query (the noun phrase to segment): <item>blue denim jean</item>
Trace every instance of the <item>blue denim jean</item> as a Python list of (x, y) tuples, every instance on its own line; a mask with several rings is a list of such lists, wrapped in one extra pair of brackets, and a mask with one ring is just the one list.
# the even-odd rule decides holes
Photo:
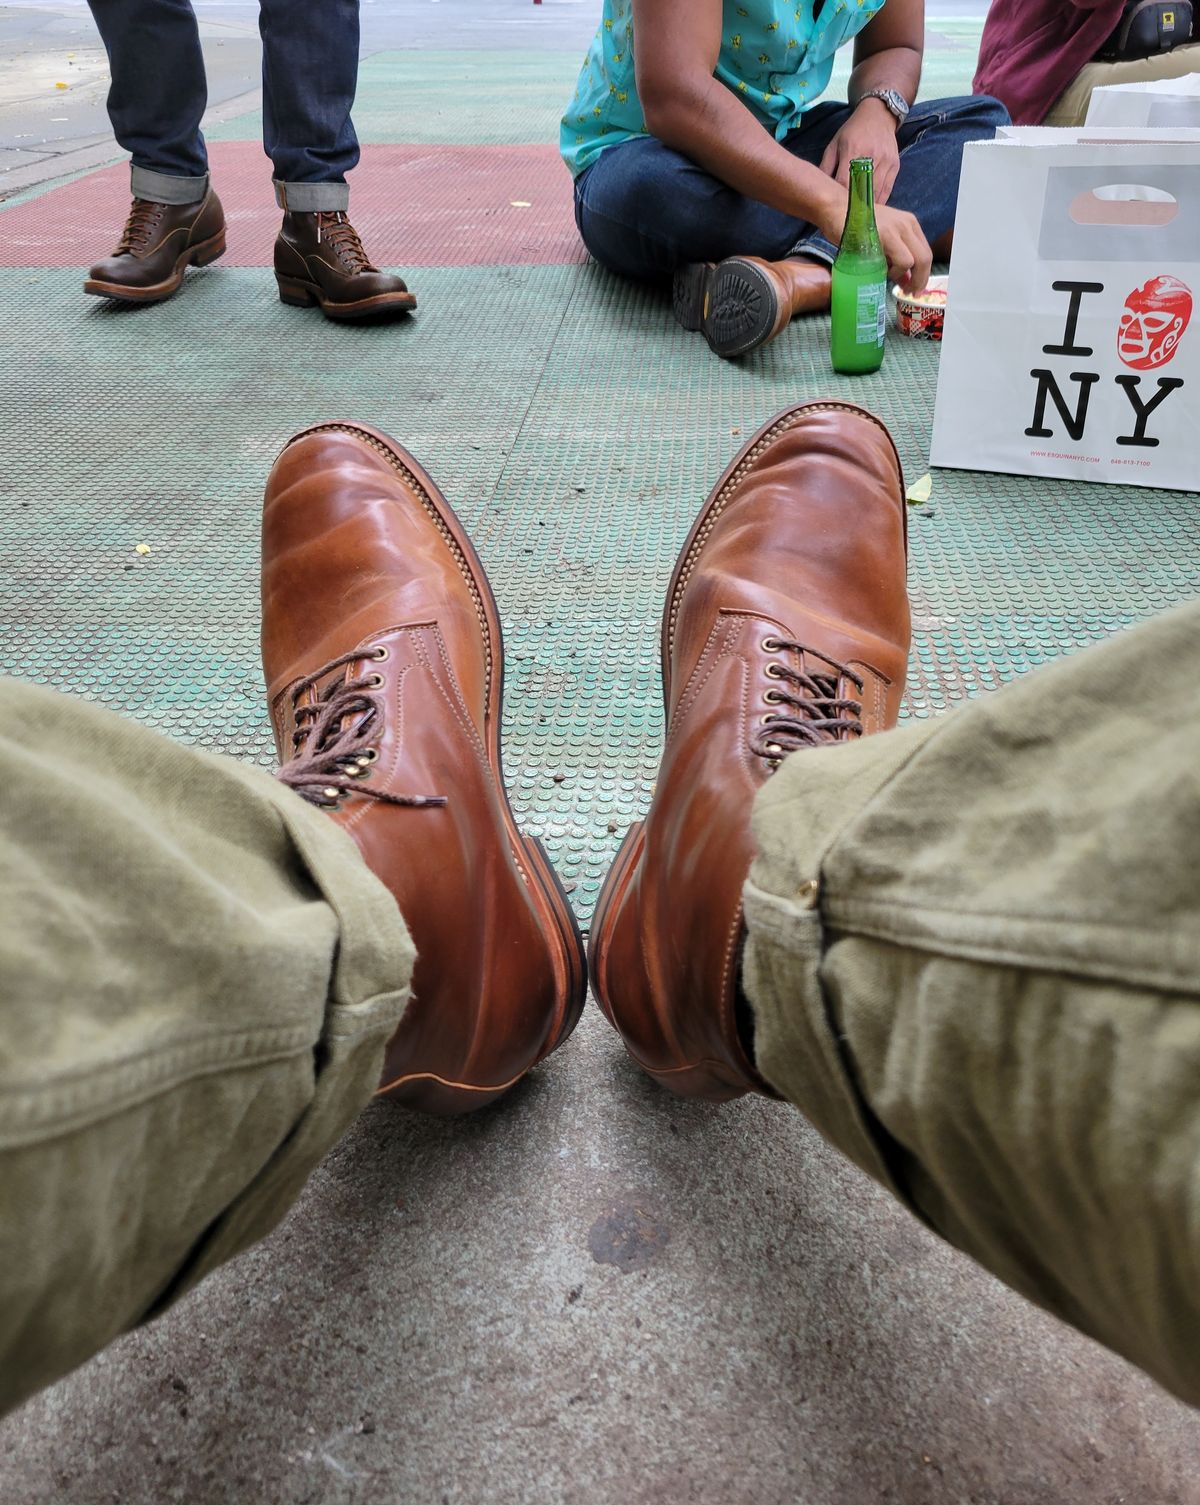
[[(741, 194), (654, 137), (639, 137), (608, 149), (575, 180), (576, 221), (586, 248), (598, 262), (617, 273), (649, 281), (664, 278), (688, 262), (721, 260), (731, 255), (755, 255), (776, 261), (794, 253), (832, 262), (837, 248), (807, 222)], [(1003, 105), (988, 96), (936, 100), (916, 105), (898, 133), (900, 168), (888, 204), (915, 214), (931, 244), (954, 226), (963, 146), (972, 141), (988, 140), (1010, 119)], [(847, 103), (826, 102), (814, 105), (782, 143), (793, 155), (818, 166), (828, 143), (853, 112)]]
[[(343, 210), (349, 202), (345, 176), (358, 162), (359, 149), (350, 114), (356, 88), (359, 46), (359, 0), (260, 0), (260, 29), (263, 43), (264, 147), (273, 164), (279, 203), (297, 210)], [(117, 142), (131, 155), (135, 195), (186, 204), (202, 197), (207, 188), (208, 157), (200, 125), (208, 97), (198, 26), (189, 0), (88, 0), (109, 58), (111, 77), (108, 111)]]

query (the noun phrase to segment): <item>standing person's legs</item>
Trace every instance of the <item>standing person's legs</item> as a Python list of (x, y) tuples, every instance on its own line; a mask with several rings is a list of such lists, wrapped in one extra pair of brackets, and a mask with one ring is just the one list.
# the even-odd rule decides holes
[(401, 277), (374, 266), (347, 215), (350, 191), (345, 177), (359, 162), (359, 145), (350, 114), (356, 92), (359, 54), (359, 0), (260, 0), (260, 29), (263, 42), (264, 146), (273, 163), (276, 198), (285, 215), (275, 246), (274, 263), (281, 302), (300, 307), (318, 306), (327, 318), (348, 321), (411, 312), (417, 301)]
[(110, 61), (111, 85), (106, 105), (117, 143), (131, 155), (132, 191), (135, 197), (175, 205), (199, 203), (208, 190), (208, 161), (200, 124), (208, 100), (204, 63), (197, 25), (190, 0), (89, 0), (89, 5)]
[(282, 208), (300, 212), (345, 212), (350, 198), (346, 176), (359, 162), (359, 145), (350, 114), (357, 87), (360, 30), (358, 0), (314, 0), (297, 6), (293, 0), (260, 0), (260, 29), (263, 45), (264, 147), (273, 164), (277, 198)]
[(754, 827), (760, 853), (746, 887), (743, 984), (753, 1010), (757, 1069), (832, 1141), (942, 1235), (1020, 1292), (1129, 1358), (1187, 1401), (1200, 1402), (1200, 855), (1200, 696), (1200, 605), (1192, 604), (938, 719), (843, 746), (802, 751), (787, 759), (757, 798)]
[(112, 254), (92, 264), (83, 287), (86, 293), (130, 304), (151, 304), (170, 298), (182, 284), (188, 265), (205, 266), (225, 253), (226, 237), (223, 209), (209, 182), (207, 154), (200, 126), (207, 99), (204, 63), (197, 25), (190, 0), (88, 0), (107, 52), (112, 76), (107, 108), (118, 144), (130, 152), (133, 203), (123, 232)]
[(264, 772), (173, 743), (83, 701), (5, 679), (0, 686), (0, 999), (0, 1410), (13, 1406), (179, 1296), (219, 1264), (267, 1233), (294, 1199), (309, 1172), (343, 1133), (378, 1083), (384, 1051), (406, 1003), (415, 953), (395, 902), (338, 825)]

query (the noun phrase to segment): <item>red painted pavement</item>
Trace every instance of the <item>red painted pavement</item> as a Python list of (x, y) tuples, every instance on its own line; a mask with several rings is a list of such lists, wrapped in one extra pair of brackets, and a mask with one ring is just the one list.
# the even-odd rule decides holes
[[(362, 163), (352, 176), (352, 217), (373, 259), (382, 266), (463, 266), (566, 263), (585, 259), (573, 219), (571, 178), (552, 145), (390, 145), (365, 146)], [(0, 267), (85, 267), (114, 246), (128, 209), (128, 166), (122, 164), (99, 170), (0, 213)], [(213, 184), (227, 210), (228, 247), (223, 266), (269, 266), (280, 213), (274, 204), (270, 165), (257, 142), (215, 142), (209, 148)]]

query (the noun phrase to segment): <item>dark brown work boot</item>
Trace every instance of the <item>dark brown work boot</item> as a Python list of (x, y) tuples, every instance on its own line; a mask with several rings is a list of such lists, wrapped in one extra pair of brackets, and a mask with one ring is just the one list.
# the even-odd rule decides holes
[(910, 632), (906, 583), (906, 514), (899, 462), (887, 429), (863, 410), (843, 403), (817, 401), (785, 410), (750, 440), (719, 481), (690, 532), (669, 587), (662, 629), (662, 671), (667, 724), (665, 750), (647, 819), (631, 828), (604, 883), (591, 931), (590, 962), (596, 996), (637, 1064), (676, 1093), (719, 1101), (766, 1088), (747, 1055), (738, 1026), (739, 971), (743, 937), (742, 890), (753, 856), (750, 820), (755, 796), (786, 756), (814, 746), (844, 742), (895, 724), (903, 691)]
[(725, 358), (741, 357), (778, 336), (796, 314), (823, 311), (831, 306), (831, 270), (822, 263), (798, 257), (772, 262), (756, 257), (736, 256), (717, 263), (692, 263), (675, 274), (672, 302), (677, 319), (686, 329), (702, 331), (712, 351)]
[(329, 814), (356, 842), (367, 864), (393, 894), (418, 950), (411, 1002), (387, 1051), (381, 1089), (417, 1108), (440, 1115), (467, 1112), (497, 1098), (568, 1037), (580, 1016), (586, 989), (585, 958), (571, 908), (538, 840), (519, 834), (503, 787), (499, 743), (504, 657), (496, 603), (479, 560), (452, 508), (416, 461), (386, 436), (359, 424), (331, 423), (298, 434), (277, 458), (266, 489), (262, 545), (263, 658), (282, 781)]
[(336, 320), (353, 320), (408, 312), (416, 308), (416, 299), (400, 276), (380, 271), (370, 262), (358, 234), (344, 212), (286, 212), (274, 251), (275, 272), (281, 301), (294, 306), (319, 305), (326, 317)]
[(92, 267), (84, 284), (85, 293), (127, 302), (154, 303), (170, 297), (181, 287), (187, 265), (204, 266), (218, 259), (226, 249), (225, 217), (219, 199), (210, 188), (202, 200), (182, 206), (135, 198), (122, 235), (114, 253)]

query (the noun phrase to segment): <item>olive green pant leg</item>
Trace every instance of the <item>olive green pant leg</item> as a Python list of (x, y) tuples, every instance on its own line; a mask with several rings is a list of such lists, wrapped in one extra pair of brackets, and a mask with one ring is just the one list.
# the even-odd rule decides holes
[(783, 764), (757, 800), (754, 826), (760, 852), (746, 889), (745, 989), (755, 1012), (757, 1062), (765, 1077), (833, 1142), (942, 1235), (1025, 1295), (1132, 1360), (1181, 1397), (1200, 1404), (1200, 604), (1192, 604), (936, 719), (848, 745), (796, 753)]
[(415, 953), (396, 906), (334, 823), (263, 772), (165, 740), (94, 705), (0, 679), (0, 1363), (0, 1409), (11, 1407), (183, 1293), (206, 1273), (271, 1230), (294, 1199), (310, 1171), (348, 1127), (377, 1084), (384, 1046), (406, 1003)]

